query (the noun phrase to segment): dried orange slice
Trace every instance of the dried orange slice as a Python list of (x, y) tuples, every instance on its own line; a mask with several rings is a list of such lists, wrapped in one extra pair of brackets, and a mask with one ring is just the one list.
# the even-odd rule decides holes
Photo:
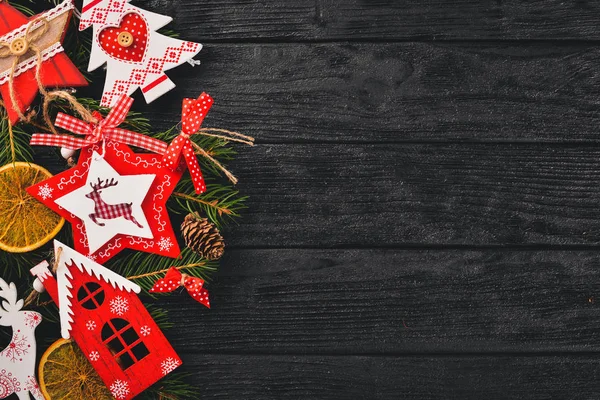
[(47, 179), (52, 176), (46, 169), (31, 163), (17, 162), (5, 165), (0, 168), (0, 249), (11, 253), (22, 253), (34, 250), (45, 244), (55, 236), (64, 225), (64, 219), (38, 201), (26, 192), (26, 188)]
[(60, 399), (79, 400), (113, 400), (114, 398), (90, 363), (73, 340), (59, 339), (50, 346), (43, 355), (38, 366), (40, 388), (45, 399), (50, 400)]

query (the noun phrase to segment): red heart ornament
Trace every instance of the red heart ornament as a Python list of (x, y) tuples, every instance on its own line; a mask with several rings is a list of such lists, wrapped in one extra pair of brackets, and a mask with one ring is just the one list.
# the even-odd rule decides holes
[(103, 50), (112, 57), (123, 61), (140, 62), (144, 59), (147, 47), (149, 33), (147, 24), (144, 18), (138, 14), (133, 12), (125, 15), (122, 19), (118, 27), (111, 27), (103, 29), (98, 36), (100, 44)]

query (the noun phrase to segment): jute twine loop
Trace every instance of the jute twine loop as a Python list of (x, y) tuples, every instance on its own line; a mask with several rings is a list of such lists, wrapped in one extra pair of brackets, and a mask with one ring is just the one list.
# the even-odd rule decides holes
[[(52, 133), (57, 133), (49, 114), (49, 107), (51, 102), (57, 99), (62, 99), (67, 101), (72, 107), (86, 122), (93, 123), (99, 122), (93, 116), (91, 112), (84, 107), (69, 91), (63, 90), (47, 91), (41, 79), (41, 68), (43, 61), (41, 51), (34, 43), (49, 31), (50, 25), (47, 19), (40, 17), (28, 23), (24, 37), (16, 38), (11, 42), (0, 42), (0, 58), (14, 57), (10, 72), (8, 84), (9, 84), (9, 95), (13, 108), (21, 120), (30, 123), (36, 112), (32, 111), (26, 116), (20, 111), (14, 86), (15, 73), (22, 56), (27, 53), (17, 53), (13, 51), (12, 44), (17, 40), (24, 41), (24, 46), (35, 53), (36, 59), (36, 65), (35, 76), (38, 87), (41, 94), (44, 98), (43, 105), (43, 116), (46, 124)], [(38, 25), (40, 21), (42, 25)]]
[[(231, 141), (245, 144), (250, 146), (254, 146), (254, 138), (240, 133), (217, 128), (202, 128), (196, 133), (205, 136), (219, 138), (227, 141)], [(197, 154), (201, 155), (209, 160), (219, 168), (233, 184), (238, 184), (238, 179), (218, 161), (196, 143), (191, 140), (190, 141)], [(183, 137), (189, 138), (189, 136), (182, 132)]]
[[(24, 41), (24, 45), (35, 53), (36, 57), (36, 71), (35, 76), (40, 92), (44, 95), (48, 94), (42, 83), (40, 74), (42, 62), (41, 50), (34, 43), (49, 31), (49, 22), (43, 17), (39, 17), (30, 22), (27, 26), (24, 37), (14, 39), (13, 42), (0, 42), (0, 58), (4, 58), (13, 57), (13, 61), (10, 72), (8, 84), (9, 84), (9, 94), (13, 108), (21, 120), (30, 121), (33, 115), (26, 116), (20, 111), (16, 96), (14, 85), (15, 72), (22, 56), (27, 53), (15, 53), (12, 48), (12, 44), (18, 40)], [(40, 26), (35, 27), (39, 22), (43, 22)]]

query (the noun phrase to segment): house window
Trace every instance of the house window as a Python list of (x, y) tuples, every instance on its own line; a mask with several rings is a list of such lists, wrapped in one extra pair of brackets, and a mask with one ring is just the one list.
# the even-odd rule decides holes
[(77, 296), (79, 302), (84, 308), (92, 310), (97, 308), (101, 306), (105, 299), (105, 294), (103, 289), (98, 283), (94, 282), (89, 282), (82, 285), (78, 291)]
[(148, 355), (149, 351), (137, 333), (128, 321), (117, 318), (109, 321), (103, 326), (101, 334), (103, 343), (108, 347), (122, 369), (125, 370)]

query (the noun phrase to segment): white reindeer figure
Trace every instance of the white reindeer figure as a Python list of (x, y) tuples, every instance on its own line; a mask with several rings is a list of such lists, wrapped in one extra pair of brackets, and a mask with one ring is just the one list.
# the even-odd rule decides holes
[(30, 394), (37, 400), (44, 400), (35, 375), (36, 351), (36, 344), (34, 332), (36, 328), (42, 320), (41, 314), (31, 311), (20, 311), (24, 303), (22, 299), (17, 300), (17, 290), (14, 283), (7, 284), (4, 280), (0, 278), (0, 298), (5, 299), (0, 310), (0, 326), (11, 326), (13, 331), (11, 343), (0, 353), (0, 399), (4, 399), (14, 393), (18, 396), (18, 400), (31, 400)]

